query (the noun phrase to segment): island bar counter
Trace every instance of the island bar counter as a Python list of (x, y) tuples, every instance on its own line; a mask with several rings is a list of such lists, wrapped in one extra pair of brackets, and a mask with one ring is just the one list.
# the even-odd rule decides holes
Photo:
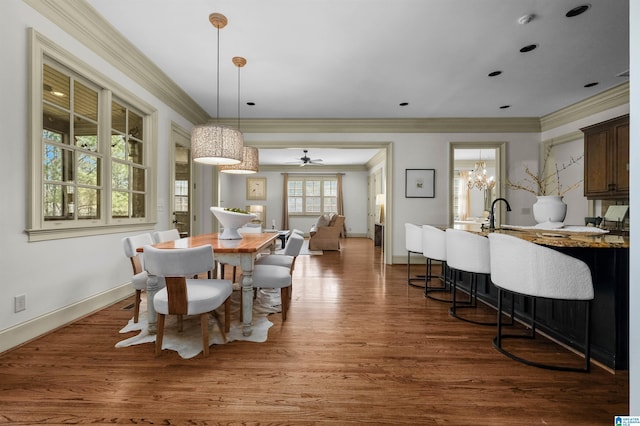
[[(564, 233), (560, 230), (555, 231), (499, 229), (493, 232), (504, 233), (555, 249), (585, 262), (591, 270), (594, 289), (594, 298), (591, 308), (591, 352), (592, 360), (612, 370), (627, 370), (629, 360), (629, 237), (605, 234), (597, 235), (587, 235), (579, 233)], [(553, 339), (578, 351), (583, 351), (584, 327), (581, 320), (584, 316), (584, 307), (569, 301), (552, 300), (538, 298), (536, 305), (536, 316), (539, 330)], [(478, 279), (478, 298), (490, 306), (497, 307), (497, 289), (488, 278), (483, 281)], [(530, 300), (523, 296), (515, 296), (514, 301), (515, 318), (525, 319), (530, 318), (532, 305)], [(469, 274), (461, 273), (456, 275), (459, 285), (468, 288), (470, 280)], [(510, 298), (504, 298), (503, 308), (506, 313), (510, 310)], [(477, 233), (477, 228), (473, 229), (465, 229)], [(486, 236), (489, 231), (479, 231)]]

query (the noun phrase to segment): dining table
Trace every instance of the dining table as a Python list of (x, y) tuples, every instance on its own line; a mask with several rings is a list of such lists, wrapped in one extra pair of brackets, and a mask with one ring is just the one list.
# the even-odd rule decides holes
[[(214, 254), (214, 261), (240, 267), (242, 271), (241, 287), (242, 295), (242, 313), (243, 335), (248, 336), (252, 333), (253, 287), (252, 274), (255, 260), (259, 254), (267, 250), (275, 251), (275, 240), (279, 237), (278, 233), (268, 232), (264, 233), (243, 233), (241, 239), (219, 239), (221, 233), (210, 233), (154, 244), (153, 247), (163, 249), (171, 249), (190, 248), (210, 244)], [(156, 329), (157, 316), (153, 304), (153, 297), (162, 287), (162, 283), (157, 280), (148, 280), (147, 289), (147, 305), (148, 329), (149, 333), (155, 333)], [(140, 252), (144, 252), (144, 247), (136, 249)]]

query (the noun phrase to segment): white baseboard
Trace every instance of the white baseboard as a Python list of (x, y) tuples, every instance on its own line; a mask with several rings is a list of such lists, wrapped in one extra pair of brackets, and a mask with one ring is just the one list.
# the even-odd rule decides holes
[(9, 328), (0, 332), (0, 354), (23, 344), (63, 326), (67, 325), (81, 318), (115, 303), (128, 297), (133, 294), (133, 288), (130, 283), (127, 283), (73, 304)]

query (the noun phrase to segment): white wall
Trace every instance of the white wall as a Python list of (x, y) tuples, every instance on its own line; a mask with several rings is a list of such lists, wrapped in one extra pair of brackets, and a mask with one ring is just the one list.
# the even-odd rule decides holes
[[(53, 314), (77, 305), (85, 300), (110, 291), (130, 282), (131, 267), (124, 255), (121, 243), (122, 234), (113, 234), (29, 243), (25, 232), (28, 202), (27, 173), (28, 150), (27, 81), (28, 48), (27, 29), (31, 27), (97, 70), (114, 80), (158, 110), (158, 170), (160, 178), (158, 182), (159, 228), (168, 224), (167, 202), (168, 186), (168, 143), (171, 120), (189, 129), (190, 124), (66, 33), (36, 13), (20, 0), (3, 0), (0, 16), (0, 55), (2, 62), (0, 89), (3, 93), (0, 109), (3, 154), (0, 158), (0, 188), (3, 207), (0, 211), (0, 222), (2, 237), (0, 244), (0, 267), (2, 271), (0, 299), (0, 332), (47, 315), (50, 326), (55, 328), (57, 319), (52, 319)], [(26, 294), (26, 310), (14, 314), (14, 295)], [(7, 349), (7, 336), (0, 338), (0, 352)]]

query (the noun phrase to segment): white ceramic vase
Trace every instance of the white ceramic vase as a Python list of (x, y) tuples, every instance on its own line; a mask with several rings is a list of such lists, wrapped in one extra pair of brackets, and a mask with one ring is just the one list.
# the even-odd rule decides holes
[(563, 200), (563, 196), (537, 196), (537, 202), (533, 204), (533, 211), (534, 219), (539, 223), (563, 223), (566, 216), (567, 206)]
[(210, 210), (218, 220), (224, 228), (222, 233), (217, 237), (220, 239), (227, 240), (242, 239), (242, 235), (237, 230), (257, 217), (255, 214), (247, 214), (229, 211), (224, 209), (223, 207), (210, 207)]

